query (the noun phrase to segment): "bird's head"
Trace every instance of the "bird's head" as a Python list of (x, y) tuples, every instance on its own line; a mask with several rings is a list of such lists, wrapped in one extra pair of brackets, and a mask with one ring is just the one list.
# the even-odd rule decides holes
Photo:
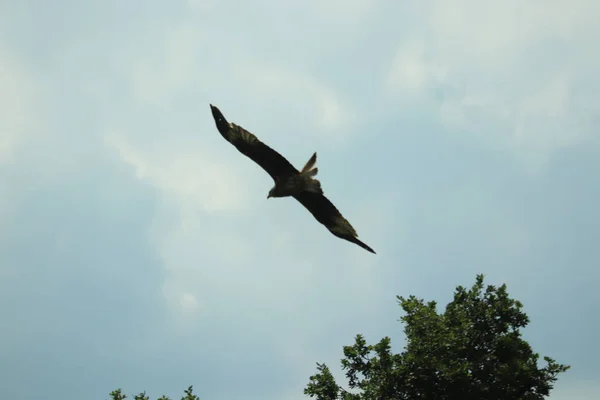
[(274, 186), (269, 192), (267, 198), (268, 199), (272, 197), (276, 197), (276, 189)]

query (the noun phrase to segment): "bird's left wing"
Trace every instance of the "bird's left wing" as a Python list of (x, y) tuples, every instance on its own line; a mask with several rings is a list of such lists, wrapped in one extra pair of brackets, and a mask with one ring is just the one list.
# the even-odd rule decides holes
[(227, 121), (219, 109), (211, 104), (211, 111), (217, 127), (222, 136), (242, 153), (251, 159), (259, 165), (275, 180), (279, 177), (297, 174), (298, 170), (284, 157), (279, 153), (259, 140), (256, 136), (240, 126)]

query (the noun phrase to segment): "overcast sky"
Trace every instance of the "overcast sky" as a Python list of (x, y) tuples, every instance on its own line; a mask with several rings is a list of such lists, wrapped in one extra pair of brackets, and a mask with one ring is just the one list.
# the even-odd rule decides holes
[[(591, 399), (600, 392), (599, 297), (600, 96), (599, 3), (595, 0), (301, 0), (198, 0), (182, 1), (0, 0), (0, 391), (0, 399), (103, 400), (119, 386), (129, 395), (146, 390), (153, 400), (163, 393), (178, 399), (190, 384), (203, 400), (299, 400), (317, 362), (326, 362), (343, 382), (338, 360), (358, 332), (374, 343), (389, 334), (397, 352), (405, 342), (395, 295), (414, 295), (446, 305), (457, 285), (472, 286), (477, 273), (485, 273), (487, 284), (507, 284), (510, 295), (522, 301), (532, 323), (523, 334), (537, 352), (573, 367), (561, 376), (551, 400)], [(333, 236), (293, 199), (265, 199), (273, 183), (267, 174), (218, 135), (208, 104), (216, 104), (229, 120), (244, 126), (299, 167), (317, 150), (319, 176), (326, 193), (377, 255)]]

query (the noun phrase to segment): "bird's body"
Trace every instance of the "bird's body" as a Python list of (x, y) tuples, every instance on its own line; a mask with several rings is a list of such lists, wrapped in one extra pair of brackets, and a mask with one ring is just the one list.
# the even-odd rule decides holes
[(285, 176), (279, 176), (275, 178), (275, 186), (271, 189), (267, 198), (274, 197), (283, 197), (296, 196), (303, 192), (311, 192), (321, 194), (323, 194), (322, 188), (319, 180), (313, 178), (318, 172), (318, 168), (313, 167), (315, 166), (317, 157), (315, 152), (301, 171), (296, 171)]
[(369, 251), (375, 253), (370, 247), (358, 239), (356, 231), (331, 202), (324, 195), (320, 181), (314, 178), (317, 174), (319, 169), (315, 167), (317, 157), (315, 152), (300, 172), (280, 154), (262, 142), (254, 135), (238, 125), (228, 122), (217, 107), (210, 105), (217, 128), (221, 135), (241, 152), (259, 165), (273, 178), (275, 185), (269, 192), (267, 198), (276, 197), (293, 197), (298, 201), (322, 224), (333, 234), (338, 237), (352, 242)]

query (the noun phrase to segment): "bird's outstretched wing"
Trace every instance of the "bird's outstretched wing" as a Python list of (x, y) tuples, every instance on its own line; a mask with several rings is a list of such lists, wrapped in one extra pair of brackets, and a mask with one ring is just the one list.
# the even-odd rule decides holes
[(348, 221), (342, 215), (329, 199), (322, 194), (305, 191), (293, 196), (297, 200), (322, 224), (333, 234), (338, 237), (356, 244), (370, 252), (376, 254), (374, 250), (357, 238), (357, 233)]
[(297, 174), (298, 170), (285, 158), (279, 153), (262, 142), (254, 135), (240, 126), (227, 121), (219, 109), (211, 104), (210, 107), (218, 130), (225, 139), (233, 145), (243, 154), (251, 159), (259, 165), (275, 180), (281, 177)]

